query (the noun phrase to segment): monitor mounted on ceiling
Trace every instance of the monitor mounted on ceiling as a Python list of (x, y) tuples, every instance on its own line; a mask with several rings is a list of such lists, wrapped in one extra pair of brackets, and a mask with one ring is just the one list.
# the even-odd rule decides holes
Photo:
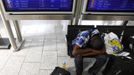
[(76, 0), (2, 0), (3, 10), (4, 8), (5, 12), (10, 13), (15, 13), (17, 14), (26, 13), (24, 14), (29, 13), (46, 13), (51, 14), (51, 13), (55, 14), (55, 13), (59, 14), (57, 13), (62, 14), (70, 14), (74, 13), (76, 2)]
[(100, 14), (98, 13), (107, 14), (113, 14), (111, 13), (116, 14), (133, 14), (134, 12), (134, 0), (87, 0), (86, 5), (85, 13), (89, 14), (92, 13), (97, 13)]

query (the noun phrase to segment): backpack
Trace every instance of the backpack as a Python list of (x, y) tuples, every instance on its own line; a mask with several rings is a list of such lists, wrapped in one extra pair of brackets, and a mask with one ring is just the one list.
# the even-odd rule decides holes
[(133, 68), (134, 64), (134, 60), (131, 60), (124, 57), (121, 57), (111, 56), (108, 63), (107, 64), (107, 65), (103, 73), (105, 74), (103, 75), (134, 75), (134, 66)]
[(55, 67), (54, 71), (49, 75), (71, 75), (69, 71), (67, 71), (64, 69), (59, 67)]
[(109, 33), (104, 35), (106, 36), (104, 36), (105, 46), (107, 54), (111, 54), (115, 55), (123, 51), (123, 45), (122, 45), (120, 40), (116, 34), (112, 32)]

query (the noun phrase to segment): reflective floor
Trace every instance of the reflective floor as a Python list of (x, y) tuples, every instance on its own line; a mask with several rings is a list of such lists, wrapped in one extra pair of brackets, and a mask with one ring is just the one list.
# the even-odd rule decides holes
[[(29, 22), (25, 22), (25, 26), (22, 22), (21, 24), (22, 24), (21, 28), (23, 37), (24, 37), (25, 41), (24, 45), (21, 50), (17, 52), (13, 52), (10, 50), (0, 50), (0, 75), (50, 75), (50, 74), (56, 66), (58, 66), (62, 67), (63, 63), (66, 62), (67, 66), (68, 67), (70, 71), (74, 73), (75, 69), (74, 68), (74, 63), (73, 59), (72, 59), (68, 56), (67, 55), (67, 50), (65, 37), (65, 33), (62, 25), (55, 24), (51, 25), (53, 24), (50, 22), (46, 23), (43, 23), (43, 21), (34, 22), (28, 21)], [(42, 25), (45, 24), (47, 25)], [(4, 36), (6, 36), (5, 34)], [(49, 24), (50, 23), (52, 24)], [(29, 25), (30, 24), (32, 25)], [(3, 33), (4, 35), (4, 32)]]

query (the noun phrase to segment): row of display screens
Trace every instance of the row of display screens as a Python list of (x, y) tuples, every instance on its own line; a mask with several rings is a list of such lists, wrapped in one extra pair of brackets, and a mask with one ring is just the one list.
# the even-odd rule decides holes
[[(13, 11), (17, 12), (22, 11), (20, 12), (25, 11), (56, 11), (69, 12), (73, 11), (73, 5), (74, 3), (75, 5), (74, 0), (2, 0), (4, 4), (5, 9), (8, 13), (8, 11)], [(129, 12), (134, 11), (134, 0), (88, 0), (88, 2), (86, 10), (88, 12), (92, 11), (103, 12), (103, 11), (106, 12), (112, 11), (113, 13), (113, 11), (116, 12)]]
[(134, 0), (88, 0), (88, 2), (87, 9), (85, 10), (90, 11), (96, 11), (98, 12), (101, 11), (99, 12), (104, 11), (117, 12), (129, 12), (134, 11)]
[(73, 1), (75, 0), (3, 0), (5, 8), (6, 8), (6, 11), (72, 11), (73, 5)]

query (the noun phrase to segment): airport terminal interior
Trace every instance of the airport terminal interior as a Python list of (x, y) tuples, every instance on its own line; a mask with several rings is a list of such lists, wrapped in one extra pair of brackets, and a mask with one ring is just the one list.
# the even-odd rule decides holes
[[(30, 0), (23, 0), (25, 1), (17, 0), (1, 0), (0, 3), (0, 36), (0, 75), (51, 75), (55, 68), (56, 67), (60, 67), (67, 70), (72, 75), (76, 75), (76, 71), (74, 59), (69, 53), (68, 39), (66, 38), (70, 37), (68, 32), (69, 28), (69, 26), (74, 26), (74, 28), (78, 26), (78, 29), (82, 29), (83, 25), (87, 28), (91, 26), (98, 27), (98, 26), (123, 27), (129, 27), (134, 31), (131, 27), (133, 27), (134, 29), (134, 15), (133, 17), (134, 6), (130, 9), (128, 9), (127, 5), (131, 5), (133, 4), (134, 5), (134, 1), (124, 0), (126, 1), (122, 2), (122, 6), (124, 5), (124, 7), (118, 8), (116, 9), (109, 5), (103, 6), (106, 4), (102, 5), (101, 6), (101, 2), (108, 3), (103, 0), (100, 1), (96, 0), (62, 0), (64, 1), (59, 0), (59, 2), (62, 2), (60, 7), (52, 3), (54, 2), (60, 5), (57, 0), (50, 0), (51, 2), (47, 1), (49, 0), (43, 0), (45, 4), (45, 2), (45, 1), (51, 4), (51, 6), (48, 5), (50, 4), (46, 4), (47, 6), (43, 6), (43, 3), (40, 8), (39, 6), (38, 8), (33, 4), (39, 0), (34, 0), (36, 1), (35, 2), (31, 0), (31, 6), (27, 7), (26, 6)], [(88, 59), (84, 59), (83, 63), (84, 67), (82, 75), (89, 75), (88, 73), (88, 69), (93, 66), (96, 60), (95, 58), (86, 58)], [(98, 4), (92, 4), (96, 2), (100, 3), (100, 7), (90, 9), (93, 5), (97, 5)], [(116, 71), (116, 75), (122, 75), (122, 70)], [(75, 33), (75, 29), (70, 33), (71, 34)], [(8, 46), (7, 45), (5, 49), (5, 40), (7, 40), (6, 42)], [(112, 9), (115, 9), (114, 12), (111, 13)], [(102, 73), (98, 73), (97, 75), (103, 75)], [(130, 36), (134, 38), (134, 34)], [(94, 11), (98, 11), (96, 12), (94, 14)], [(40, 2), (41, 0), (38, 1), (41, 3), (43, 2)], [(106, 0), (109, 1), (110, 4), (110, 0)], [(91, 5), (90, 7), (89, 9), (89, 5)], [(133, 13), (129, 13), (132, 11)], [(63, 74), (59, 74), (57, 75), (61, 75)], [(132, 72), (130, 73), (133, 75)], [(85, 10), (82, 9), (85, 8)], [(117, 6), (112, 6), (115, 7)], [(115, 74), (110, 74), (113, 75)]]
[[(67, 67), (72, 74), (73, 75), (75, 75), (75, 70), (74, 59), (69, 57), (67, 54), (67, 46), (65, 37), (67, 29), (68, 21), (40, 21), (36, 20), (34, 21), (20, 21), (20, 26), (23, 38), (25, 39), (25, 42), (20, 51), (16, 52), (14, 52), (11, 50), (1, 49), (0, 52), (0, 66), (1, 72), (0, 70), (0, 75), (50, 75), (50, 74), (56, 66), (64, 67), (63, 66), (63, 64), (66, 63), (67, 65)], [(1, 34), (3, 37), (7, 37), (8, 36), (2, 23), (2, 21), (0, 21), (0, 30)], [(103, 21), (88, 21), (90, 22), (85, 21), (83, 25), (87, 25), (92, 22), (93, 24), (96, 23), (100, 24), (101, 22), (103, 25)], [(113, 21), (112, 24), (120, 25), (120, 20), (119, 22)], [(87, 60), (85, 63), (88, 62), (87, 65), (90, 63), (91, 66), (91, 62)], [(129, 25), (132, 25), (134, 22), (130, 21)], [(109, 23), (109, 21), (105, 21), (104, 23)], [(14, 29), (12, 30), (16, 31)], [(17, 34), (15, 32), (13, 33)], [(93, 59), (92, 59), (93, 61), (95, 60)], [(89, 74), (84, 74), (87, 75)], [(85, 24), (86, 23), (88, 24)]]

